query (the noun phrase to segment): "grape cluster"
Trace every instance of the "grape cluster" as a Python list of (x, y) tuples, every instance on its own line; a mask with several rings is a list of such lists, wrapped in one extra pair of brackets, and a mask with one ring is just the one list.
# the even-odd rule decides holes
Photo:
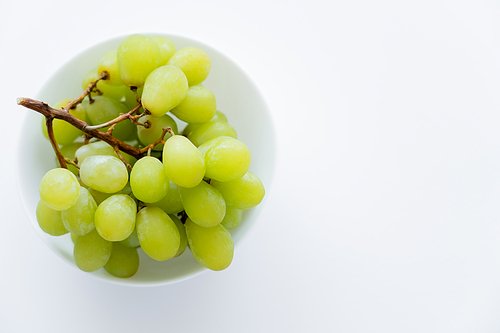
[[(89, 96), (69, 110), (71, 115), (92, 125), (104, 124), (133, 109), (140, 104), (143, 116), (118, 122), (111, 127), (100, 128), (136, 148), (151, 146), (139, 159), (119, 151), (105, 141), (83, 140), (81, 131), (63, 120), (54, 119), (53, 134), (63, 156), (75, 162), (67, 168), (55, 168), (46, 173), (40, 184), (40, 200), (36, 210), (39, 227), (47, 233), (56, 237), (70, 232), (74, 243), (74, 257), (76, 265), (83, 271), (91, 272), (103, 268), (116, 277), (130, 277), (137, 272), (139, 265), (138, 247), (158, 262), (180, 256), (188, 246), (197, 261), (211, 270), (224, 270), (232, 262), (234, 247), (230, 230), (237, 227), (242, 219), (242, 211), (258, 205), (264, 197), (265, 190), (259, 178), (249, 171), (251, 156), (248, 147), (237, 139), (237, 134), (223, 113), (217, 110), (215, 95), (201, 84), (209, 74), (211, 66), (209, 55), (196, 47), (188, 47), (178, 50), (168, 38), (133, 35), (123, 41), (118, 48), (104, 54), (97, 65), (83, 80), (82, 86), (85, 90), (92, 82), (97, 83)], [(181, 134), (169, 112), (182, 123), (187, 123)], [(71, 100), (64, 100), (54, 104), (53, 108), (64, 108)], [(49, 139), (49, 134), (44, 121), (44, 134)]]

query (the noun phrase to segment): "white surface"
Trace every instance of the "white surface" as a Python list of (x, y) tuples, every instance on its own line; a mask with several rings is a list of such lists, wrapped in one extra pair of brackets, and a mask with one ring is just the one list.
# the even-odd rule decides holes
[[(0, 49), (3, 151), (1, 189), (2, 214), (0, 322), (1, 332), (137, 332), (498, 332), (500, 328), (500, 157), (500, 47), (499, 6), (495, 1), (256, 1), (245, 3), (225, 1), (159, 1), (143, 8), (135, 2), (87, 1), (78, 5), (63, 1), (0, 2)], [(210, 272), (177, 284), (150, 289), (115, 286), (86, 276), (66, 265), (43, 244), (28, 221), (19, 200), (12, 168), (21, 117), (28, 112), (14, 105), (17, 96), (34, 96), (56, 67), (97, 40), (138, 31), (161, 31), (189, 36), (210, 44), (234, 59), (250, 74), (266, 97), (276, 123), (279, 146), (279, 174), (261, 222), (237, 253), (230, 269), (220, 273)]]

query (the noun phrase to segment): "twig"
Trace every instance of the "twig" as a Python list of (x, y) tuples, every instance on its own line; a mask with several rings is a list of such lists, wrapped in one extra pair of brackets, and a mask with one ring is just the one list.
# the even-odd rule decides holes
[(69, 164), (77, 168), (77, 169), (81, 169), (80, 168), (76, 162), (70, 159), (65, 157), (65, 161)]
[(53, 121), (54, 117), (46, 116), (46, 125), (48, 133), (49, 138), (58, 160), (61, 167), (62, 168), (66, 168), (67, 170), (67, 166), (65, 158), (61, 152), (55, 138), (53, 130)]
[(172, 131), (171, 127), (167, 127), (162, 129), (162, 133), (159, 139), (143, 148), (140, 149), (140, 152), (143, 154), (147, 152), (148, 152), (149, 149), (154, 149), (154, 147), (162, 142), (164, 137), (165, 136), (167, 132)]
[(131, 171), (132, 167), (125, 159), (118, 148), (116, 147), (114, 147), (114, 150), (117, 155), (120, 159), (126, 166), (128, 168), (129, 168)]
[(67, 112), (76, 105), (82, 102), (85, 97), (90, 94), (91, 91), (96, 87), (97, 83), (101, 80), (105, 80), (108, 76), (107, 72), (104, 72), (100, 74), (99, 78), (94, 81), (91, 83), (89, 85), (85, 90), (81, 96), (74, 100), (67, 104), (64, 110)]

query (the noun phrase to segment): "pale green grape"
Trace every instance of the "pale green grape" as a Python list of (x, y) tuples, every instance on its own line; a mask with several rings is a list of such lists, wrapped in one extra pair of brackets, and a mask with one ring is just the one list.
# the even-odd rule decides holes
[(191, 132), (188, 136), (189, 140), (197, 147), (205, 142), (217, 137), (222, 136), (227, 136), (237, 139), (237, 134), (233, 127), (226, 122), (214, 120), (210, 120), (209, 122), (203, 124), (191, 131)]
[(139, 256), (137, 250), (133, 248), (125, 246), (119, 243), (113, 243), (112, 248), (111, 255), (109, 259), (105, 265), (104, 264), (104, 269), (111, 274), (117, 277), (123, 278), (127, 278), (133, 276), (137, 271), (139, 267)]
[(210, 71), (211, 66), (211, 62), (209, 57), (206, 53), (199, 49), (195, 47), (187, 47), (179, 50), (171, 57), (167, 64), (175, 66), (179, 68), (183, 71), (186, 76), (190, 86), (198, 84), (204, 81), (208, 75)]
[[(183, 135), (187, 137), (188, 137), (191, 132), (195, 129), (202, 125), (203, 124), (198, 124), (190, 123), (183, 129), (182, 134)], [(225, 115), (221, 112), (220, 111), (216, 111), (216, 113), (212, 119), (210, 119), (210, 121), (214, 121), (225, 122), (227, 123), (227, 119)]]
[(193, 188), (186, 188), (180, 187), (179, 191), (185, 211), (190, 219), (197, 224), (203, 227), (212, 227), (220, 223), (224, 217), (226, 209), (226, 205), (223, 197), (217, 189), (203, 181)]
[(101, 268), (106, 264), (110, 257), (112, 249), (112, 243), (102, 238), (95, 229), (83, 236), (78, 236), (74, 248), (73, 254), (77, 267), (86, 272), (92, 272)]
[(216, 100), (214, 94), (207, 88), (199, 84), (200, 85), (191, 86), (188, 91), (186, 96), (180, 104), (170, 111), (179, 119), (188, 123), (204, 123), (210, 121), (216, 113)]
[[(86, 90), (91, 83), (92, 83), (99, 78), (99, 74), (97, 72), (97, 68), (94, 68), (94, 69), (87, 73), (82, 82), (82, 90)], [(101, 80), (100, 82), (102, 82)]]
[(162, 261), (167, 260), (173, 257), (177, 254), (180, 244), (180, 236), (178, 228), (169, 216), (164, 211), (157, 207), (144, 207), (137, 215), (137, 232), (141, 247), (148, 256), (158, 261)]
[(234, 246), (231, 235), (228, 230), (221, 225), (220, 224), (209, 228), (200, 227), (188, 218), (185, 224), (185, 228), (189, 246), (194, 257), (199, 263), (208, 268), (215, 271), (223, 270), (229, 266), (233, 258), (234, 250)]
[(160, 49), (161, 57), (161, 66), (166, 65), (168, 61), (176, 51), (176, 48), (173, 42), (169, 39), (165, 37), (157, 36), (156, 36), (152, 38), (158, 45)]
[(102, 202), (96, 209), (94, 219), (95, 227), (100, 235), (105, 239), (109, 241), (121, 241), (129, 237), (135, 228), (137, 207), (136, 203), (129, 195), (118, 194), (110, 197)]
[(56, 168), (47, 172), (42, 179), (39, 189), (40, 197), (48, 207), (57, 210), (64, 210), (69, 208), (75, 204), (78, 198), (80, 191), (80, 185), (75, 175), (67, 169), (61, 168)]
[(135, 95), (131, 89), (123, 84), (113, 85), (110, 84), (105, 81), (100, 81), (97, 85), (97, 89), (101, 92), (104, 97), (110, 98), (115, 100), (125, 105), (128, 110), (130, 110), (137, 106), (138, 103), (136, 99)]
[(61, 216), (61, 211), (54, 210), (49, 207), (41, 200), (38, 203), (36, 210), (36, 215), (38, 223), (40, 227), (44, 232), (53, 236), (60, 236), (69, 232), (64, 226)]
[(146, 206), (158, 207), (165, 211), (166, 213), (171, 214), (176, 214), (184, 210), (183, 206), (178, 189), (178, 185), (170, 181), (169, 189), (167, 193), (163, 198), (156, 202), (152, 203), (147, 203)]
[(180, 135), (176, 135), (169, 138), (166, 142), (163, 149), (163, 164), (168, 178), (179, 186), (187, 188), (193, 187), (199, 184), (203, 178), (205, 173), (205, 169), (204, 158), (196, 147), (186, 138)]
[(139, 200), (148, 203), (156, 202), (165, 196), (169, 189), (169, 185), (170, 183), (166, 175), (162, 164), (156, 157), (146, 156), (137, 161), (132, 170), (130, 176), (130, 183), (134, 196)]
[[(83, 144), (84, 143), (73, 143), (64, 146), (60, 148), (61, 152), (63, 156), (69, 159), (74, 160), (76, 152)], [(79, 170), (74, 166), (70, 164), (67, 164), (67, 169), (77, 176), (79, 174)], [(55, 156), (56, 164), (59, 168), (60, 167), (59, 160)]]
[(78, 237), (77, 235), (71, 234), (71, 239), (73, 243), (74, 244), (75, 244)]
[(88, 157), (81, 163), (80, 170), (80, 177), (84, 184), (98, 191), (106, 193), (115, 193), (124, 188), (128, 181), (128, 173), (127, 169), (122, 161), (116, 157), (112, 156), (98, 155)]
[(117, 192), (113, 193), (104, 193), (96, 190), (89, 187), (88, 190), (94, 199), (97, 205), (99, 205), (105, 200), (111, 196), (115, 194), (125, 194), (130, 195), (132, 192), (131, 187), (129, 183), (127, 183), (127, 184), (124, 188)]
[(226, 229), (231, 230), (239, 226), (241, 222), (242, 218), (242, 210), (237, 209), (231, 206), (226, 206), (226, 213), (224, 218), (221, 223)]
[(211, 181), (211, 185), (218, 189), (224, 198), (227, 205), (233, 206), (238, 209), (243, 210), (251, 208), (259, 204), (262, 200), (265, 194), (265, 190), (261, 181), (257, 176), (250, 172), (248, 172), (241, 178), (227, 182), (221, 182), (214, 180)]
[[(148, 115), (142, 117), (137, 121), (144, 125), (147, 121), (149, 125), (148, 129), (144, 126), (137, 126), (137, 132), (139, 141), (145, 146), (146, 146), (154, 142), (159, 138), (162, 133), (163, 128), (171, 127), (173, 132), (176, 134), (178, 133), (178, 128), (176, 123), (174, 119), (168, 115), (164, 115), (160, 117), (155, 117)], [(163, 148), (163, 144), (160, 143), (153, 148), (153, 150), (161, 151)], [(170, 133), (166, 133), (164, 137), (165, 141), (172, 136)]]
[(97, 73), (100, 75), (101, 73), (106, 72), (108, 76), (105, 81), (106, 82), (112, 85), (118, 85), (123, 84), (120, 75), (118, 67), (117, 56), (117, 50), (112, 50), (107, 52), (103, 55), (99, 61), (97, 69)]
[[(107, 143), (103, 141), (96, 141), (80, 147), (75, 153), (75, 157), (77, 158), (78, 164), (80, 167), (82, 163), (87, 157), (92, 156), (100, 155), (115, 156), (114, 148)], [(134, 157), (124, 152), (120, 152), (125, 159), (130, 165), (134, 165), (136, 161)]]
[(180, 104), (187, 94), (188, 88), (188, 83), (185, 75), (179, 68), (167, 65), (155, 69), (146, 79), (142, 96), (142, 103), (144, 108), (151, 112), (152, 115), (156, 117), (160, 117), (164, 115), (173, 108)]
[[(54, 119), (53, 122), (53, 130), (56, 141), (59, 145), (67, 145), (73, 143), (75, 139), (84, 134), (78, 129), (64, 120)], [(80, 103), (74, 108), (69, 110), (69, 113), (80, 120), (85, 121), (86, 119), (86, 112), (84, 108)], [(62, 109), (72, 100), (68, 99), (65, 99), (51, 106), (56, 109)], [(42, 127), (44, 135), (47, 139), (49, 138), (45, 118), (43, 118)]]
[(121, 43), (117, 51), (118, 67), (123, 83), (128, 86), (134, 86), (139, 87), (145, 84), (146, 79), (151, 72), (161, 65), (161, 55), (160, 48), (156, 42), (151, 38), (137, 34), (130, 36)]
[(172, 220), (175, 224), (178, 229), (180, 237), (180, 243), (179, 248), (175, 256), (176, 257), (180, 256), (185, 250), (187, 246), (187, 238), (185, 228), (183, 223), (174, 215), (169, 215)]
[(140, 246), (140, 244), (137, 233), (137, 229), (135, 227), (133, 231), (126, 239), (125, 239), (119, 242), (123, 245), (130, 247), (136, 248)]
[(61, 213), (62, 221), (66, 229), (73, 234), (80, 236), (84, 235), (94, 229), (94, 215), (97, 205), (94, 199), (86, 188), (81, 187), (78, 199), (74, 205)]

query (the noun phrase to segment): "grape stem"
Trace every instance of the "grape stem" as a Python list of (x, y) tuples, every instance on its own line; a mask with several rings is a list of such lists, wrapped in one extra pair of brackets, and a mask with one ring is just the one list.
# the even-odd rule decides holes
[(160, 143), (165, 142), (163, 139), (167, 132), (169, 132), (173, 133), (171, 127), (167, 127), (162, 129), (162, 133), (159, 139), (143, 148), (140, 149), (141, 154), (147, 153), (149, 149), (153, 149), (154, 147)]
[(81, 169), (80, 168), (76, 162), (68, 158), (65, 158), (65, 160), (67, 163), (68, 164), (69, 164), (77, 168), (77, 169)]
[(50, 116), (46, 116), (46, 125), (49, 138), (50, 141), (58, 160), (61, 167), (62, 168), (66, 168), (67, 170), (67, 164), (65, 158), (60, 150), (55, 138), (53, 130), (53, 120), (54, 118)]
[(125, 165), (128, 169), (132, 170), (132, 166), (127, 162), (121, 153), (119, 149), (115, 146), (114, 149), (115, 152), (120, 159)]
[(99, 78), (94, 81), (88, 85), (88, 86), (83, 93), (83, 94), (76, 99), (68, 103), (64, 109), (67, 112), (78, 104), (81, 103), (88, 94), (90, 99), (90, 93), (96, 86), (99, 81), (107, 79), (108, 75), (108, 73), (106, 72), (102, 72), (99, 77)]

